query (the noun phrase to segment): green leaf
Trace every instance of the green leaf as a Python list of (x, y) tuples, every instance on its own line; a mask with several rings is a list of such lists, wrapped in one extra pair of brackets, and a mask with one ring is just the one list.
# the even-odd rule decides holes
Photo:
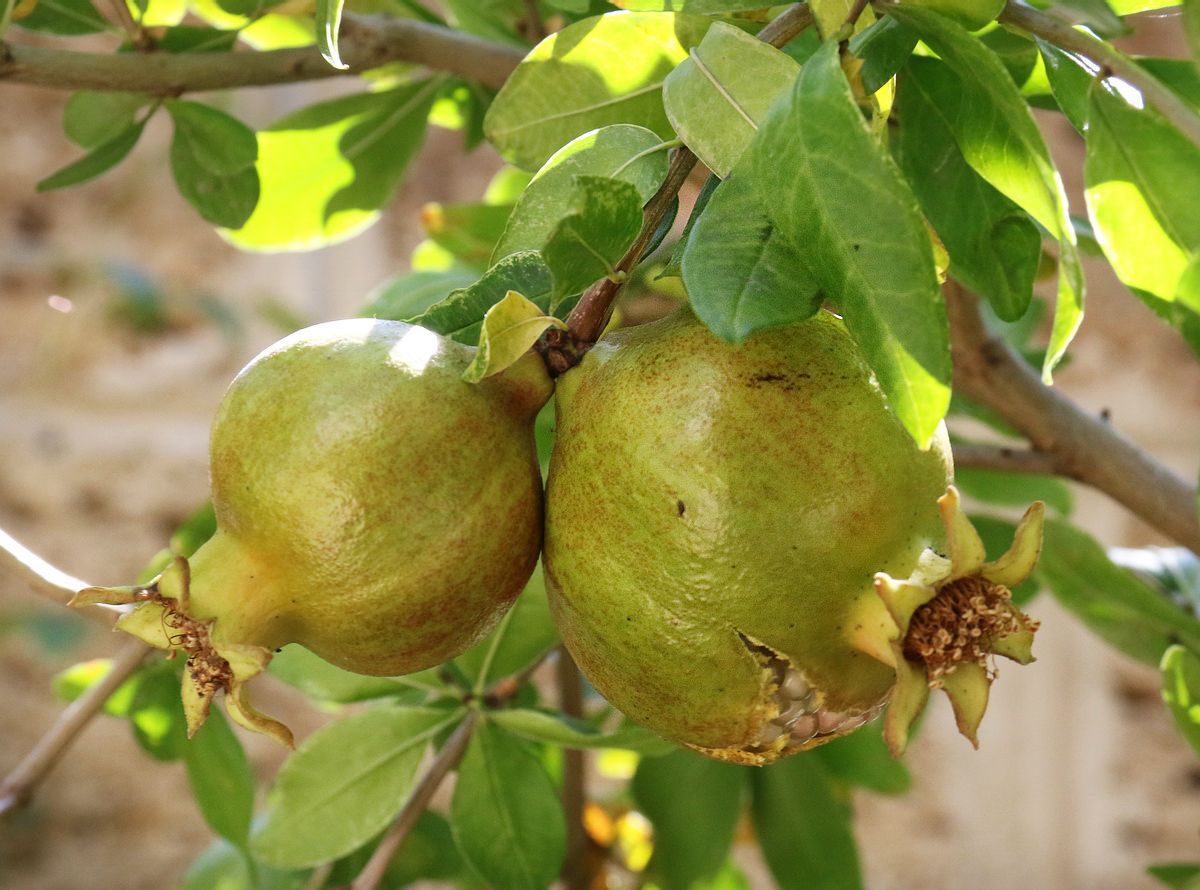
[(216, 225), (235, 228), (246, 222), (258, 202), (260, 190), (258, 173), (253, 167), (258, 154), (258, 145), (254, 132), (235, 118), (202, 103), (170, 99), (166, 104), (175, 126), (170, 156), (173, 175), (180, 192), (205, 219)]
[(321, 54), (331, 66), (337, 69), (345, 69), (349, 66), (341, 60), (338, 45), (338, 34), (344, 0), (316, 0), (315, 9), (317, 44)]
[(943, 99), (947, 91), (958, 91), (957, 78), (947, 67), (934, 59), (914, 57), (904, 67), (893, 113), (899, 124), (892, 143), (900, 165), (919, 199), (922, 209), (950, 256), (949, 274), (986, 298), (1001, 318), (1010, 322), (1024, 315), (1032, 298), (1034, 280), (1041, 255), (1041, 234), (1036, 226), (1018, 206), (994, 188), (967, 163), (954, 140)]
[(503, 298), (509, 290), (515, 290), (547, 311), (550, 307), (553, 278), (547, 265), (536, 251), (523, 251), (506, 257), (490, 269), (473, 286), (452, 292), (446, 299), (432, 306), (421, 314), (406, 320), (463, 343), (474, 345), (478, 342), (484, 316), (489, 308)]
[(1037, 37), (1037, 45), (1041, 54), (1054, 98), (1062, 112), (1079, 132), (1083, 133), (1087, 122), (1089, 89), (1095, 72), (1089, 70), (1090, 63)]
[(943, 107), (963, 157), (987, 181), (1022, 208), (1058, 240), (1060, 269), (1055, 317), (1043, 368), (1043, 379), (1049, 384), (1051, 373), (1064, 354), (1082, 318), (1084, 283), (1063, 185), (1027, 103), (998, 57), (974, 36), (955, 23), (927, 10), (893, 7), (888, 12), (913, 30), (958, 74), (957, 91), (940, 89), (935, 97)]
[(911, 787), (912, 779), (903, 762), (892, 757), (881, 733), (881, 721), (877, 721), (798, 756), (811, 757), (819, 761), (832, 777), (847, 784), (861, 786), (878, 793), (892, 795), (905, 793)]
[(625, 10), (641, 11), (681, 12), (706, 15), (749, 10), (758, 10), (764, 8), (761, 3), (757, 3), (752, 0), (613, 0), (613, 5)]
[[(65, 702), (72, 702), (103, 678), (112, 667), (112, 659), (92, 659), (75, 664), (55, 675), (52, 681), (53, 692), (58, 699)], [(140, 670), (119, 686), (106, 701), (103, 711), (110, 716), (125, 717), (128, 713), (142, 675)]]
[(516, 291), (510, 289), (505, 297), (491, 307), (484, 316), (478, 348), (472, 361), (462, 374), (462, 379), (470, 383), (476, 383), (486, 377), (502, 372), (524, 356), (548, 328), (555, 327), (565, 330), (567, 324), (552, 316), (545, 315), (539, 307)]
[(1107, 550), (1108, 555), (1116, 564), (1132, 571), (1148, 582), (1171, 601), (1192, 614), (1200, 615), (1200, 557), (1185, 547), (1160, 547), (1132, 548), (1112, 547)]
[(822, 296), (797, 247), (780, 233), (765, 212), (750, 164), (742, 164), (716, 188), (705, 210), (691, 230), (681, 259), (683, 278), (691, 305), (700, 319), (720, 338), (736, 343), (758, 330), (804, 320), (819, 309)]
[(296, 250), (309, 249), (347, 239), (371, 224), (392, 195), (423, 139), (427, 116), (441, 82), (435, 78), (377, 92), (363, 93), (319, 103), (291, 114), (258, 135), (261, 196), (250, 218), (243, 227), (222, 232), (237, 247), (249, 250)]
[(503, 678), (518, 674), (542, 657), (559, 642), (559, 637), (550, 613), (543, 573), (539, 564), (521, 594), (497, 627), (488, 637), (455, 659), (455, 663), (477, 688), (484, 690), (491, 684)]
[(508, 255), (524, 250), (541, 250), (557, 225), (569, 213), (575, 177), (582, 175), (605, 177), (627, 182), (635, 187), (643, 205), (652, 197), (665, 178), (669, 162), (662, 139), (650, 130), (633, 125), (617, 124), (589, 132), (573, 140), (553, 155), (539, 171), (520, 196), (492, 256), (493, 263)]
[(113, 167), (126, 157), (139, 140), (147, 119), (143, 119), (124, 130), (118, 135), (100, 144), (83, 157), (37, 183), (37, 191), (42, 192), (80, 184), (99, 176)]
[(895, 75), (910, 56), (918, 41), (917, 35), (892, 18), (885, 16), (854, 36), (849, 43), (851, 52), (864, 62), (859, 73), (865, 92), (872, 93), (877, 91)]
[(255, 780), (242, 746), (222, 714), (214, 707), (198, 731), (183, 747), (182, 753), (191, 787), (201, 813), (212, 830), (239, 847), (244, 848), (248, 839), (254, 804)]
[(841, 69), (836, 43), (828, 43), (804, 66), (791, 93), (777, 101), (751, 148), (755, 178), (769, 217), (786, 237), (803, 250), (811, 274), (826, 297), (838, 307), (902, 421), (918, 443), (927, 444), (948, 407), (950, 366), (947, 325), (929, 236), (916, 201), (898, 170), (869, 132)]
[(524, 738), (571, 748), (596, 749), (624, 749), (646, 754), (652, 757), (677, 750), (676, 746), (641, 727), (630, 724), (611, 732), (605, 732), (588, 722), (562, 714), (523, 708), (490, 711), (488, 717), (495, 725)]
[(101, 32), (111, 28), (110, 24), (100, 15), (95, 6), (90, 0), (40, 0), (29, 14), (15, 23), (21, 28), (30, 30), (65, 36), (74, 36)]
[(1074, 24), (1085, 26), (1101, 38), (1110, 38), (1130, 34), (1132, 29), (1122, 21), (1105, 0), (1057, 0), (1054, 4), (1056, 11), (1063, 17), (1068, 19)]
[(522, 61), (496, 97), (484, 121), (486, 135), (502, 156), (517, 166), (532, 170), (539, 169), (558, 149), (585, 132), (612, 124), (634, 124), (651, 130), (667, 141), (674, 135), (662, 105), (662, 81), (701, 39), (712, 21), (700, 15), (640, 12), (610, 14), (577, 22), (546, 38)]
[(386, 281), (374, 290), (368, 297), (367, 302), (360, 314), (364, 316), (396, 320), (403, 320), (419, 315), (446, 298), (454, 291), (472, 286), (478, 278), (478, 273), (469, 267), (456, 263), (445, 269), (407, 272)]
[(317, 865), (339, 857), (366, 843), (387, 825), (402, 806), (414, 783), (415, 775), (431, 738), (459, 718), (439, 709), (379, 707), (330, 723), (305, 740), (281, 767), (267, 801), (266, 816), (251, 838), (251, 848), (256, 858), (276, 867), (295, 868)]
[(1180, 735), (1200, 754), (1200, 657), (1195, 652), (1181, 645), (1173, 645), (1164, 652), (1160, 666), (1163, 676), (1163, 698), (1171, 712)]
[(174, 53), (220, 52), (233, 51), (241, 32), (198, 26), (181, 25), (177, 24), (165, 29), (163, 35), (155, 40), (155, 46), (157, 50)]
[(554, 276), (554, 298), (551, 308), (556, 308), (566, 297), (580, 292), (600, 278), (617, 276), (615, 266), (637, 236), (643, 221), (642, 202), (637, 190), (632, 184), (620, 180), (590, 176), (577, 176), (572, 190), (567, 214), (559, 220), (540, 253)]
[(1199, 354), (1200, 290), (1191, 286), (1195, 280), (1187, 274), (1193, 255), (1200, 251), (1200, 207), (1191, 199), (1192, 189), (1200, 189), (1200, 149), (1151, 109), (1131, 107), (1121, 96), (1100, 85), (1091, 88), (1087, 134), (1087, 152), (1084, 173), (1086, 202), (1096, 236), (1116, 274), (1130, 289), (1183, 333)]
[(179, 759), (183, 754), (187, 739), (186, 721), (180, 695), (180, 676), (172, 663), (162, 662), (154, 667), (144, 670), (140, 676), (126, 716), (130, 722), (135, 738), (142, 749), (156, 760), (171, 761)]
[(641, 759), (630, 787), (636, 806), (654, 825), (654, 850), (646, 871), (654, 882), (666, 890), (687, 890), (697, 882), (715, 875), (725, 862), (733, 842), (748, 778), (746, 768), (709, 759), (687, 751), (677, 750), (667, 756)]
[(1181, 4), (1183, 25), (1193, 63), (1200, 69), (1200, 2), (1196, 0), (1184, 0)]
[(993, 21), (1004, 7), (1004, 0), (951, 0), (904, 0), (903, 5), (926, 9), (936, 12), (955, 22), (969, 31), (976, 31)]
[(689, 243), (692, 231), (705, 210), (712, 195), (722, 182), (720, 178), (710, 173), (696, 197), (691, 211), (678, 241), (674, 246), (671, 256), (659, 274), (659, 278), (673, 276), (678, 277), (682, 276), (682, 259)]
[(775, 99), (789, 90), (799, 73), (800, 66), (784, 53), (731, 25), (716, 22), (702, 40), (663, 82), (663, 101), (668, 118), (684, 143), (719, 177), (727, 177), (751, 140)]
[(779, 761), (768, 768), (751, 772), (752, 816), (763, 854), (780, 890), (861, 890), (863, 883), (847, 804), (836, 795), (834, 787), (816, 759), (805, 755), (798, 755)]
[(301, 890), (309, 879), (308, 871), (286, 871), (276, 869), (261, 863), (252, 863), (243, 852), (225, 840), (218, 840), (201, 853), (188, 867), (179, 884), (178, 890)]
[(447, 251), (459, 262), (484, 270), (490, 265), (489, 260), (513, 210), (513, 205), (501, 205), (486, 203), (441, 204), (436, 202), (427, 204), (421, 209), (421, 222), (431, 240)]
[(272, 657), (269, 667), (271, 673), (311, 698), (323, 702), (346, 704), (379, 698), (406, 695), (410, 693), (437, 694), (446, 688), (438, 678), (436, 669), (392, 678), (366, 676), (349, 672), (330, 664), (299, 645), (288, 645)]
[(1158, 594), (1138, 577), (1114, 564), (1099, 545), (1086, 533), (1062, 522), (1046, 520), (1044, 549), (1035, 575), (1066, 608), (1076, 614), (1094, 633), (1125, 654), (1155, 666), (1159, 664), (1164, 651), (1175, 642), (1200, 652), (1200, 622)]
[(1035, 500), (1042, 500), (1051, 508), (1065, 516), (1069, 515), (1073, 508), (1073, 496), (1070, 486), (1060, 478), (1049, 476), (1017, 473), (966, 467), (958, 467), (955, 472), (955, 484), (966, 495), (980, 501), (1007, 506), (1025, 507)]
[(462, 855), (488, 886), (500, 890), (545, 890), (557, 877), (565, 855), (566, 831), (562, 808), (555, 788), (540, 759), (523, 742), (483, 721), (477, 726), (459, 769), (451, 805), (451, 826)]
[(153, 100), (144, 94), (127, 93), (80, 91), (72, 94), (66, 102), (63, 115), (63, 125), (66, 136), (77, 145), (85, 149), (93, 149), (122, 134), (134, 125), (137, 111)]
[(1174, 890), (1196, 890), (1200, 885), (1200, 864), (1184, 863), (1170, 863), (1150, 866), (1146, 872)]

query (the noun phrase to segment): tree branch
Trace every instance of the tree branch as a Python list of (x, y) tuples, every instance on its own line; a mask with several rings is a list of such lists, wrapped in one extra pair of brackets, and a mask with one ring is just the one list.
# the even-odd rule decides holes
[(8, 815), (28, 804), (38, 786), (86, 726), (103, 708), (111, 694), (134, 673), (151, 650), (150, 646), (139, 640), (129, 641), (118, 653), (106, 674), (98, 680), (64, 710), (55, 723), (25, 758), (0, 784), (0, 816)]
[(315, 46), (267, 51), (243, 51), (200, 53), (85, 53), (26, 45), (0, 43), (0, 82), (29, 84), (68, 90), (126, 91), (173, 97), (188, 92), (270, 85), (356, 74), (395, 61), (409, 62), (464, 76), (489, 87), (500, 88), (524, 55), (523, 50), (425, 22), (382, 16), (357, 16), (347, 13), (343, 18), (339, 46), (348, 70), (333, 69), (322, 57)]
[(381, 840), (365, 866), (351, 884), (349, 890), (374, 890), (379, 885), (391, 860), (423, 812), (427, 809), (434, 794), (447, 775), (458, 763), (466, 749), (478, 717), (478, 712), (472, 709), (452, 733), (420, 780), (395, 821)]
[(1200, 116), (1175, 93), (1134, 62), (1109, 44), (1016, 0), (1008, 0), (997, 20), (1003, 24), (1010, 25), (1042, 38), (1058, 47), (1083, 57), (1095, 63), (1107, 77), (1111, 75), (1133, 86), (1177, 128), (1195, 142), (1200, 145)]
[(1196, 487), (1159, 463), (1101, 419), (1086, 413), (1055, 389), (1043, 385), (1037, 373), (1000, 340), (988, 334), (978, 309), (978, 298), (951, 279), (944, 286), (951, 329), (955, 389), (1000, 415), (1026, 436), (1035, 451), (1050, 460), (1055, 473), (1088, 484), (1113, 498), (1155, 529), (1200, 554), (1200, 523), (1197, 519)]
[(956, 469), (968, 468), (1040, 475), (1056, 475), (1058, 470), (1052, 457), (1041, 452), (1007, 447), (955, 442), (953, 448), (954, 465)]

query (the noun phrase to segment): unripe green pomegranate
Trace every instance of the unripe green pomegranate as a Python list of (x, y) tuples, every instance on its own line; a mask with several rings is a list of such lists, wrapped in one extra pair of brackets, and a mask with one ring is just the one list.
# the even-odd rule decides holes
[[(964, 539), (951, 480), (951, 452), (943, 429), (926, 450), (919, 449), (896, 416), (840, 319), (824, 311), (806, 322), (755, 334), (736, 347), (717, 339), (686, 307), (658, 322), (618, 331), (602, 340), (557, 383), (558, 428), (548, 483), (544, 564), (552, 609), (567, 647), (596, 688), (625, 714), (667, 738), (723, 760), (761, 764), (849, 732), (879, 714), (901, 675), (938, 683), (987, 661), (992, 643), (1031, 632), (1025, 623), (996, 634), (997, 623), (984, 625), (957, 662), (934, 644), (928, 659), (907, 645), (908, 631), (938, 641), (940, 613), (926, 618), (950, 572), (952, 544)], [(905, 706), (887, 728), (894, 751), (902, 750), (917, 694), (910, 689)], [(1006, 592), (996, 591), (986, 604), (1007, 603)], [(1016, 610), (997, 604), (1007, 621)]]
[(264, 668), (273, 649), (297, 642), (335, 665), (358, 673), (387, 676), (422, 670), (460, 654), (493, 627), (525, 584), (535, 565), (541, 544), (542, 490), (533, 439), (533, 418), (553, 390), (541, 359), (531, 353), (498, 375), (471, 385), (460, 378), (476, 351), (417, 326), (391, 321), (355, 319), (319, 324), (287, 337), (261, 353), (234, 380), (219, 407), (211, 437), (211, 481), (218, 531), (188, 562), (181, 559), (146, 587), (83, 591), (79, 602), (139, 603), (118, 625), (162, 648), (183, 649), (189, 658), (183, 691), (192, 727), (199, 725), (214, 693), (224, 688), (232, 717), (290, 742), (286, 729), (253, 710), (243, 698), (241, 683)]

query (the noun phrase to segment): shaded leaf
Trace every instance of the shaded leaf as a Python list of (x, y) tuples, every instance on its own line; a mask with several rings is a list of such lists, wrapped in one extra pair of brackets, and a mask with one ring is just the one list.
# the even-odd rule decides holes
[(368, 296), (367, 302), (360, 315), (395, 320), (405, 320), (421, 314), (457, 290), (471, 286), (479, 277), (476, 271), (463, 265), (454, 264), (447, 268), (438, 270), (421, 270), (404, 273), (383, 283)]
[(100, 144), (83, 157), (37, 183), (36, 187), (39, 192), (77, 185), (90, 180), (106, 172), (125, 158), (137, 143), (147, 122), (143, 119), (124, 130), (118, 135)]
[(566, 829), (558, 794), (540, 759), (523, 742), (483, 721), (477, 726), (459, 769), (451, 805), (451, 823), (454, 837), (465, 859), (489, 886), (502, 890), (545, 890), (557, 877), (565, 855)]
[(525, 708), (492, 711), (488, 717), (494, 724), (510, 732), (531, 740), (551, 743), (569, 748), (597, 749), (606, 748), (631, 750), (654, 756), (677, 750), (676, 746), (641, 727), (629, 724), (611, 732), (605, 732), (590, 723), (563, 714)]
[[(957, 24), (928, 10), (896, 7), (888, 11), (913, 30), (958, 74), (957, 91), (946, 89), (930, 92), (943, 107), (963, 157), (981, 176), (1027, 212), (1059, 241), (1060, 269), (1055, 317), (1043, 368), (1043, 378), (1047, 382), (1082, 320), (1084, 283), (1062, 183), (1026, 101), (998, 57), (977, 38)], [(930, 89), (946, 82), (937, 78), (926, 83)]]
[(780, 890), (861, 890), (863, 883), (847, 804), (836, 795), (834, 787), (817, 759), (802, 754), (779, 761), (769, 768), (751, 771), (752, 816), (763, 854)]
[(1071, 513), (1073, 506), (1073, 496), (1069, 484), (1057, 477), (1016, 473), (967, 467), (958, 467), (955, 472), (955, 484), (967, 496), (988, 503), (1024, 508), (1033, 501), (1042, 500), (1050, 507), (1066, 517)]
[(327, 662), (303, 647), (295, 644), (286, 646), (272, 657), (269, 667), (271, 673), (316, 701), (344, 704), (386, 697), (403, 696), (407, 699), (410, 693), (437, 694), (445, 689), (435, 669), (393, 678), (367, 676), (346, 671)]
[(1159, 664), (1164, 651), (1175, 642), (1200, 652), (1200, 622), (1171, 603), (1133, 574), (1115, 565), (1100, 546), (1086, 533), (1062, 522), (1047, 520), (1045, 524), (1045, 544), (1035, 575), (1068, 610), (1077, 615), (1093, 632), (1124, 653), (1154, 666)]
[(293, 870), (280, 870), (261, 863), (251, 863), (243, 852), (225, 840), (218, 840), (201, 853), (188, 867), (179, 884), (179, 890), (302, 890), (310, 875), (307, 871)]
[(900, 173), (869, 132), (842, 71), (835, 43), (828, 43), (803, 68), (791, 93), (777, 101), (751, 148), (755, 177), (767, 214), (794, 245), (802, 245), (810, 272), (825, 296), (838, 307), (902, 421), (919, 444), (927, 443), (948, 407), (950, 369), (947, 324), (928, 233), (916, 201)]
[(93, 149), (122, 134), (134, 125), (138, 109), (150, 103), (151, 97), (135, 93), (81, 91), (72, 94), (67, 101), (63, 114), (64, 133), (74, 143), (84, 149)]
[(110, 26), (89, 0), (40, 0), (32, 10), (15, 24), (24, 29), (65, 36), (71, 36), (97, 33), (107, 30)]
[(690, 232), (682, 258), (682, 271), (690, 302), (698, 317), (718, 336), (735, 343), (761, 329), (804, 320), (820, 309), (821, 295), (797, 247), (779, 232), (767, 215), (753, 179), (755, 173), (748, 163), (742, 165), (716, 188), (706, 208)]
[(748, 777), (746, 768), (709, 759), (688, 751), (677, 750), (667, 756), (641, 759), (630, 787), (636, 806), (654, 825), (654, 850), (646, 870), (656, 884), (667, 890), (687, 890), (697, 882), (715, 875), (725, 862), (731, 847), (740, 815)]
[[(518, 599), (492, 634), (455, 659), (455, 663), (476, 686), (483, 689), (502, 678), (512, 676), (524, 670), (558, 644), (559, 638), (550, 613), (543, 574), (539, 564)], [(542, 409), (553, 419), (553, 403)]]
[(435, 79), (405, 84), (394, 89), (357, 94), (320, 103), (291, 114), (259, 133), (258, 171), (261, 182), (261, 197), (245, 226), (223, 232), (226, 239), (247, 250), (293, 250), (308, 249), (346, 239), (372, 223), (391, 196), (423, 139), (428, 113), (441, 82)]
[(182, 753), (191, 787), (201, 813), (212, 830), (239, 847), (244, 848), (247, 842), (253, 813), (255, 786), (254, 776), (242, 746), (223, 715), (216, 709), (212, 709), (204, 723), (191, 739), (184, 745)]
[(387, 825), (402, 806), (413, 785), (416, 773), (431, 737), (457, 720), (457, 716), (434, 708), (377, 708), (330, 723), (306, 739), (281, 767), (269, 795), (265, 817), (251, 838), (251, 848), (256, 858), (280, 868), (299, 868), (319, 864), (338, 858), (366, 843)]
[(832, 777), (847, 784), (861, 786), (881, 794), (901, 794), (910, 789), (912, 782), (911, 775), (901, 760), (893, 758), (881, 732), (882, 721), (876, 721), (860, 729), (822, 745), (800, 756), (812, 757), (819, 761)]
[(536, 251), (524, 251), (506, 257), (490, 269), (473, 286), (452, 292), (446, 299), (432, 306), (421, 314), (406, 320), (463, 343), (475, 345), (478, 341), (483, 319), (488, 309), (500, 300), (510, 290), (515, 290), (542, 308), (549, 310), (553, 278), (547, 265)]
[(205, 219), (218, 226), (239, 227), (251, 216), (259, 197), (259, 176), (253, 166), (258, 154), (257, 139), (251, 129), (225, 113), (201, 103), (170, 99), (166, 104), (175, 126), (170, 155), (172, 172), (180, 192)]
[(573, 140), (553, 155), (539, 171), (520, 196), (492, 255), (493, 262), (521, 250), (541, 250), (557, 225), (570, 211), (575, 177), (582, 175), (605, 177), (626, 182), (634, 186), (643, 205), (653, 196), (665, 178), (669, 162), (662, 138), (644, 127), (617, 124), (589, 132)]
[(727, 177), (749, 144), (774, 100), (790, 89), (801, 67), (785, 54), (736, 27), (717, 21), (708, 31), (703, 39), (663, 82), (663, 100), (667, 115), (683, 142), (719, 177)]
[[(662, 80), (687, 56), (687, 50), (700, 42), (712, 20), (698, 15), (638, 12), (609, 14), (575, 23), (546, 38), (520, 63), (494, 101), (484, 121), (486, 135), (502, 156), (517, 166), (537, 170), (558, 150), (580, 134), (612, 124), (634, 124), (651, 130), (666, 140), (674, 136), (661, 102)], [(621, 65), (611, 65), (614, 54), (619, 54)]]
[(1021, 208), (994, 188), (967, 163), (954, 140), (952, 127), (942, 100), (947, 91), (958, 91), (957, 78), (946, 66), (933, 59), (914, 57), (905, 65), (898, 89), (894, 114), (899, 124), (892, 144), (900, 164), (920, 201), (921, 207), (948, 252), (951, 262), (948, 272), (972, 290), (986, 297), (1000, 318), (1011, 322), (1024, 314), (1032, 298), (1034, 280), (1041, 255), (1041, 233)]

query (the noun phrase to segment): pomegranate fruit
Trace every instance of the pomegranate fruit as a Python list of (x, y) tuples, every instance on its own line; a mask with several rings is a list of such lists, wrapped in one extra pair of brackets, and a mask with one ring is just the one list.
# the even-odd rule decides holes
[[(685, 307), (663, 320), (615, 332), (602, 340), (557, 382), (558, 427), (547, 487), (544, 565), (552, 609), (566, 645), (594, 687), (631, 718), (672, 740), (719, 759), (760, 765), (847, 733), (878, 715), (898, 687), (885, 731), (895, 753), (901, 750), (931, 682), (949, 691), (971, 737), (992, 676), (987, 666), (993, 652), (1028, 662), (1033, 624), (1011, 605), (1005, 590), (1027, 574), (1038, 551), (1037, 509), (1023, 527), (1017, 547), (997, 567), (984, 568), (978, 537), (958, 508), (945, 429), (923, 451), (900, 423), (841, 320), (825, 311), (804, 322), (757, 333), (736, 346), (719, 340)], [(972, 642), (958, 646), (960, 629)]]
[(386, 676), (419, 671), (452, 658), (485, 636), (512, 602), (535, 567), (541, 543), (542, 489), (533, 441), (533, 419), (553, 389), (540, 357), (530, 353), (499, 374), (472, 385), (460, 379), (476, 351), (422, 328), (395, 321), (351, 319), (309, 327), (269, 347), (238, 374), (219, 407), (211, 437), (211, 480), (218, 532), (189, 560), (180, 559), (146, 586), (81, 591), (79, 603), (137, 604), (117, 625), (160, 648), (184, 651), (188, 659), (183, 688), (190, 729), (201, 724), (215, 692), (224, 690), (232, 718), (290, 744), (289, 730), (250, 707), (242, 685), (266, 666), (273, 650), (293, 641), (350, 672)]

